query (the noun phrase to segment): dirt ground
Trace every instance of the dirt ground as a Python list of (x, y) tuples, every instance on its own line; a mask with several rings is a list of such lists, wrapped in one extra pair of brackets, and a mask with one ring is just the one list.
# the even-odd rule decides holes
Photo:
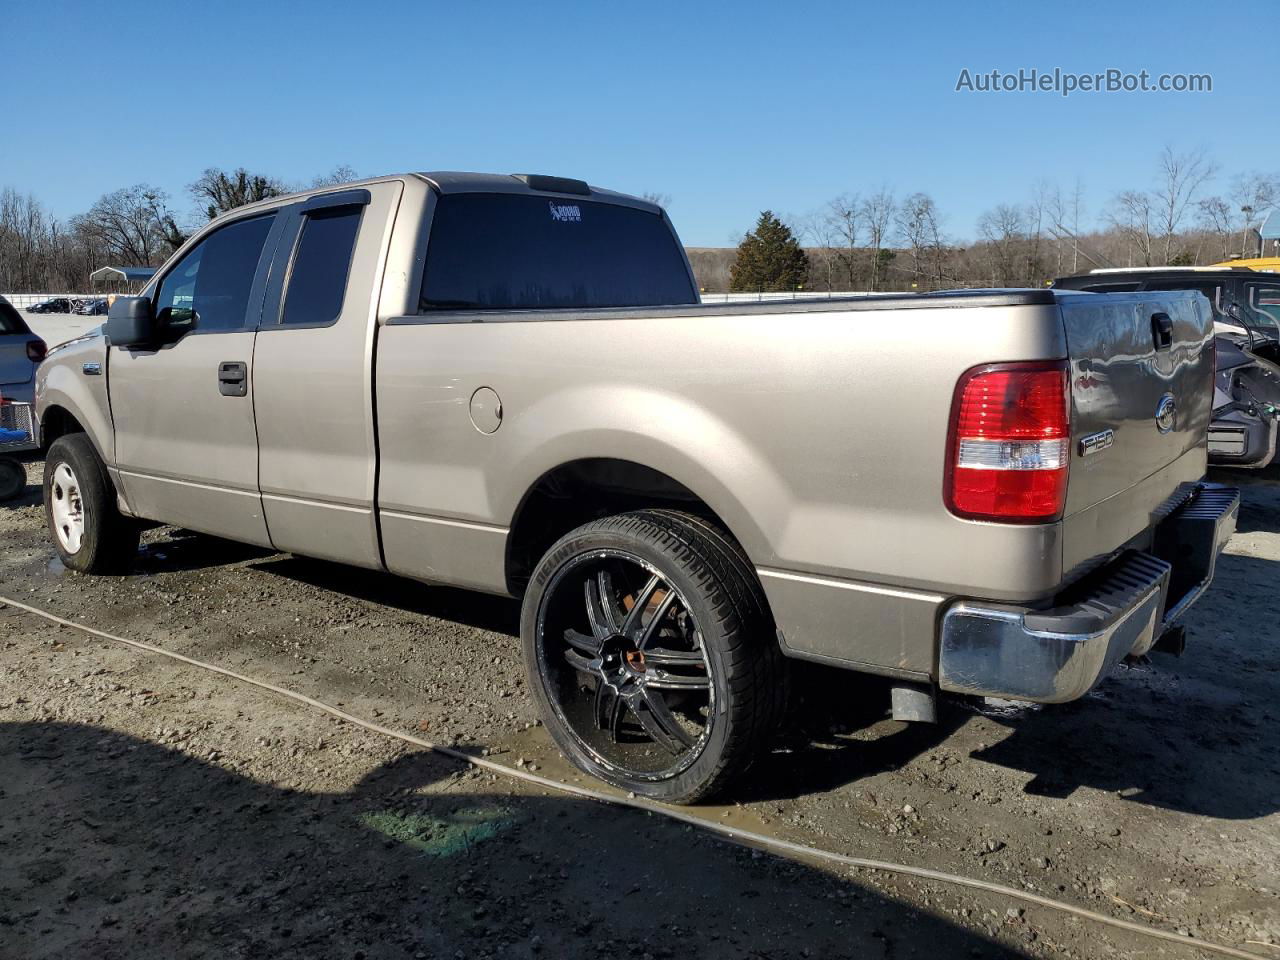
[[(30, 617), (11, 606), (0, 608), (0, 958), (333, 957), (337, 958), (622, 957), (632, 958), (1187, 957), (1205, 955), (982, 894), (860, 871), (838, 872), (724, 844), (678, 824), (520, 785), (352, 727), (287, 700)], [(1280, 473), (1218, 476), (1245, 486), (1240, 529), (1221, 561), (1216, 588), (1190, 612), (1188, 653), (1120, 669), (1086, 700), (1056, 709), (948, 705), (938, 726), (910, 726), (886, 719), (886, 690), (878, 682), (806, 667), (796, 722), (728, 806), (702, 808), (704, 816), (833, 850), (931, 867), (1027, 888), (1093, 909), (1280, 958), (1280, 598)], [(0, 595), (261, 677), (387, 724), (576, 781), (538, 724), (521, 675), (514, 602), (422, 585), (165, 529), (147, 532), (134, 575), (91, 579), (63, 572), (45, 536), (36, 487), (0, 510)]]

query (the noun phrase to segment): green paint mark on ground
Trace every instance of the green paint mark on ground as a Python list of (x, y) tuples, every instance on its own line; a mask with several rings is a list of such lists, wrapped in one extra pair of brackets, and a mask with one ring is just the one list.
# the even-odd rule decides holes
[(359, 817), (361, 823), (391, 839), (405, 844), (429, 856), (443, 858), (467, 852), (473, 847), (492, 838), (512, 826), (516, 820), (512, 810), (500, 807), (460, 808), (444, 818), (425, 814), (407, 814), (394, 810), (366, 813)]

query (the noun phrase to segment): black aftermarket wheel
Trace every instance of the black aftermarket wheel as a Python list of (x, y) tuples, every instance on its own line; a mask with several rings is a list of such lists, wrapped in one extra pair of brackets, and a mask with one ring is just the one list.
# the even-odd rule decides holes
[(522, 640), (534, 692), (552, 737), (575, 764), (595, 776), (640, 794), (672, 802), (694, 802), (723, 788), (764, 749), (779, 720), (785, 698), (784, 667), (760, 587), (739, 548), (715, 527), (696, 517), (671, 511), (643, 511), (594, 521), (571, 532), (550, 549), (534, 572), (522, 611)]

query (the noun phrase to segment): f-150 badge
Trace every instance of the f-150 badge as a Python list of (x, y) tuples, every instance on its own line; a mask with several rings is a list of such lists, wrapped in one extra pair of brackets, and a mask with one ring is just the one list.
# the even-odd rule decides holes
[(1112, 446), (1114, 442), (1114, 430), (1107, 429), (1084, 437), (1079, 442), (1078, 449), (1080, 457), (1087, 457), (1104, 451)]

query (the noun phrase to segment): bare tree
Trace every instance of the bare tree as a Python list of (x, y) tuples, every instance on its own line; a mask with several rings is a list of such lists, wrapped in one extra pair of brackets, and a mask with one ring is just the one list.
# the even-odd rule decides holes
[(311, 188), (338, 185), (362, 179), (354, 168), (346, 164), (339, 164), (327, 173), (315, 177), (309, 184)]
[(898, 237), (909, 247), (913, 280), (917, 284), (925, 283), (926, 275), (940, 286), (942, 282), (941, 241), (936, 207), (932, 198), (926, 193), (917, 192), (908, 196), (896, 210), (895, 221)]
[(167, 207), (168, 197), (163, 191), (145, 184), (139, 184), (109, 193), (100, 198), (87, 213), (75, 219), (74, 224), (97, 242), (107, 254), (119, 261), (118, 265), (146, 266), (158, 264), (185, 241), (185, 236), (176, 224)]
[(978, 223), (979, 233), (988, 246), (988, 259), (991, 286), (1018, 286), (1022, 281), (1020, 266), (1020, 254), (1027, 241), (1027, 216), (1022, 207), (1009, 204), (1001, 204), (981, 215)]
[(1160, 155), (1160, 180), (1152, 195), (1152, 207), (1157, 224), (1162, 233), (1164, 264), (1170, 263), (1174, 256), (1173, 246), (1176, 234), (1202, 185), (1216, 173), (1216, 165), (1209, 160), (1203, 147), (1181, 154), (1177, 153), (1167, 144)]
[(1280, 175), (1254, 172), (1233, 176), (1227, 196), (1216, 195), (1203, 199), (1197, 204), (1201, 224), (1214, 235), (1220, 246), (1220, 257), (1225, 260), (1234, 254), (1237, 236), (1241, 256), (1247, 255), (1248, 238), (1255, 223), (1259, 222), (1266, 212), (1280, 203)]
[(832, 246), (835, 250), (835, 259), (842, 271), (848, 290), (857, 290), (856, 272), (857, 266), (856, 257), (858, 246), (861, 202), (856, 194), (844, 194), (830, 201), (827, 206), (824, 221), (834, 240)]
[(1116, 196), (1112, 209), (1108, 214), (1109, 221), (1125, 240), (1130, 250), (1129, 265), (1133, 265), (1132, 251), (1136, 249), (1142, 265), (1151, 266), (1154, 248), (1153, 231), (1153, 203), (1151, 195), (1141, 191), (1125, 191)]
[(892, 191), (885, 186), (863, 201), (859, 209), (860, 220), (867, 232), (872, 254), (870, 276), (870, 289), (877, 291), (884, 262), (882, 251), (885, 249), (896, 208), (896, 204)]

